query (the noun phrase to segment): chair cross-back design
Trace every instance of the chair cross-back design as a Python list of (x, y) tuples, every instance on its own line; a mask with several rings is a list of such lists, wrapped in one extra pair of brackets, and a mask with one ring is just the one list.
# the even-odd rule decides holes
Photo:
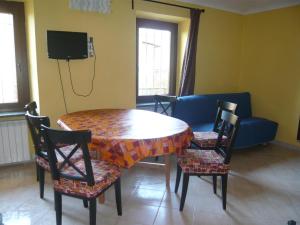
[[(91, 141), (91, 132), (87, 130), (79, 131), (65, 131), (52, 129), (42, 125), (42, 130), (46, 143), (48, 147), (48, 154), (52, 176), (54, 180), (58, 180), (61, 178), (59, 177), (87, 182), (90, 187), (95, 184), (91, 162), (90, 156), (87, 144)], [(83, 155), (84, 165), (84, 169), (82, 170), (75, 165), (74, 161), (70, 160), (77, 151), (82, 151)], [(78, 173), (73, 175), (67, 175), (63, 173), (63, 171), (66, 165), (71, 167)], [(71, 147), (70, 151), (66, 154), (62, 152), (61, 147), (64, 146), (69, 146)], [(64, 160), (58, 165), (58, 161), (57, 157), (58, 153)]]
[[(192, 149), (187, 149), (185, 154), (179, 157), (177, 165), (177, 173), (175, 187), (175, 193), (177, 193), (179, 185), (182, 171), (184, 173), (183, 177), (182, 194), (180, 204), (180, 211), (182, 211), (184, 206), (190, 176), (213, 176), (213, 187), (214, 193), (216, 193), (217, 181), (217, 177), (220, 176), (222, 183), (222, 192), (223, 208), (225, 211), (226, 207), (227, 184), (229, 169), (229, 165), (231, 158), (232, 153), (232, 149), (234, 144), (239, 127), (239, 117), (230, 112), (222, 110), (220, 118), (220, 126), (218, 130), (217, 142), (215, 148), (210, 150)], [(225, 134), (227, 139), (225, 146), (222, 141)]]
[(41, 125), (50, 126), (50, 121), (48, 117), (46, 116), (37, 116), (33, 115), (28, 112), (26, 112), (25, 117), (29, 127), (30, 132), (34, 145), (36, 155), (39, 155), (43, 157), (45, 155), (42, 153), (46, 153), (46, 151), (47, 150), (43, 149), (44, 145), (43, 140), (41, 134)]
[(219, 125), (221, 121), (221, 119), (222, 111), (226, 111), (235, 114), (237, 108), (237, 104), (235, 103), (229, 102), (218, 100), (217, 103), (217, 108), (218, 106), (216, 117), (214, 124), (213, 130), (214, 132), (218, 132)]
[(47, 152), (41, 134), (41, 125), (50, 126), (50, 121), (48, 117), (44, 116), (37, 116), (30, 114), (30, 110), (25, 113), (25, 118), (27, 122), (34, 145), (36, 165), (37, 181), (39, 182), (40, 194), (40, 198), (44, 198), (44, 182), (45, 184), (44, 178), (45, 170), (49, 170), (49, 166)]
[[(122, 215), (120, 176), (120, 171), (118, 167), (108, 163), (108, 162), (97, 160), (91, 160), (89, 152), (88, 145), (91, 141), (91, 131), (87, 130), (77, 131), (68, 131), (52, 129), (43, 125), (41, 131), (47, 147), (49, 160), (53, 182), (53, 184), (55, 199), (56, 221), (57, 225), (61, 225), (62, 221), (62, 195), (66, 195), (84, 200), (85, 207), (89, 205), (90, 219), (90, 225), (96, 225), (96, 199), (100, 194), (104, 193), (107, 189), (113, 185), (115, 186), (115, 192), (118, 215)], [(73, 161), (72, 157), (78, 153), (82, 153), (82, 159), (78, 161)], [(70, 148), (68, 152), (62, 151), (62, 146)], [(58, 156), (63, 159), (59, 162)]]
[[(173, 117), (174, 108), (176, 103), (177, 98), (176, 96), (160, 95), (154, 95), (154, 103), (155, 101), (154, 108), (154, 112), (155, 112), (169, 116)], [(159, 157), (157, 155), (155, 158), (155, 161), (158, 161)], [(160, 107), (160, 111), (159, 109)]]
[(32, 115), (37, 116), (38, 116), (37, 109), (37, 105), (35, 101), (34, 101), (32, 102), (31, 102), (27, 104), (26, 104), (24, 108), (25, 112), (27, 112)]
[[(35, 116), (26, 111), (25, 117), (30, 131), (30, 132), (34, 145), (37, 176), (37, 181), (39, 182), (40, 192), (40, 197), (43, 198), (44, 196), (44, 186), (45, 182), (44, 178), (45, 174), (45, 171), (50, 171), (50, 167), (49, 162), (47, 148), (43, 137), (41, 133), (41, 127), (42, 125), (46, 126), (50, 126), (50, 119), (46, 116)], [(64, 155), (69, 154), (70, 150), (68, 147), (60, 146), (61, 148), (58, 153), (60, 158), (58, 164), (63, 167), (68, 166), (67, 164), (70, 160), (74, 162), (80, 160), (83, 155), (80, 153), (75, 155), (74, 151), (71, 156), (72, 160)], [(62, 160), (64, 159), (69, 160), (63, 164)]]
[[(234, 142), (235, 142), (237, 131), (239, 127), (239, 120), (238, 116), (234, 115), (234, 114), (227, 111), (222, 111), (220, 120), (221, 124), (221, 127), (219, 131), (218, 129), (218, 138), (215, 150), (218, 154), (222, 155), (224, 159), (224, 164), (229, 164), (231, 157)], [(226, 145), (222, 145), (222, 139), (223, 135), (227, 137), (227, 141)]]
[[(217, 103), (218, 109), (217, 107), (217, 112), (214, 124), (213, 129), (212, 131), (195, 131), (194, 134), (194, 138), (191, 142), (196, 146), (201, 149), (211, 149), (215, 148), (217, 142), (218, 136), (218, 131), (220, 130), (221, 126), (221, 115), (223, 111), (232, 112), (234, 115), (237, 107), (236, 103), (227, 102), (218, 100)], [(222, 144), (225, 145), (227, 140), (226, 133), (225, 134), (222, 140)]]
[[(170, 116), (173, 116), (173, 113), (177, 97), (176, 96), (158, 95), (154, 95), (154, 101), (155, 103), (154, 108), (154, 112), (157, 112), (163, 114)], [(159, 112), (159, 108), (161, 108), (161, 111)], [(170, 113), (169, 111), (170, 109)]]

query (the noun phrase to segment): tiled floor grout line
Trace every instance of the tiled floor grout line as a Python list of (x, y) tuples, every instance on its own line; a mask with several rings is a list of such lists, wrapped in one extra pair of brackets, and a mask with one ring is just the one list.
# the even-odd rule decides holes
[(166, 195), (167, 190), (165, 190), (164, 193), (164, 195), (163, 195), (161, 200), (156, 214), (152, 225), (154, 225), (156, 221), (159, 211), (161, 207), (161, 205), (165, 195)]
[[(164, 182), (164, 175), (160, 170), (140, 169), (135, 169), (124, 177), (122, 184), (124, 213), (123, 217), (116, 216), (114, 189), (108, 189), (107, 198), (108, 202), (107, 207), (101, 207), (97, 212), (97, 223), (107, 225), (129, 225), (138, 224), (161, 225), (207, 225), (211, 224), (226, 225), (265, 224), (287, 224), (288, 220), (293, 219), (300, 223), (300, 207), (299, 203), (300, 193), (297, 188), (300, 184), (298, 177), (300, 170), (300, 153), (295, 153), (282, 148), (266, 149), (259, 148), (252, 151), (237, 153), (233, 159), (233, 170), (230, 174), (228, 190), (228, 211), (223, 212), (220, 191), (220, 179), (218, 179), (218, 196), (213, 195), (211, 178), (207, 177), (190, 179), (189, 187), (184, 212), (179, 211), (181, 188), (177, 196), (174, 192), (174, 181), (176, 168), (172, 168), (172, 192), (167, 189)], [(50, 174), (47, 173), (45, 189), (45, 200), (40, 200), (38, 195), (39, 189), (35, 174), (35, 168), (33, 164), (25, 167), (13, 167), (6, 169), (0, 168), (0, 183), (5, 184), (0, 189), (0, 211), (4, 212), (4, 224), (20, 224), (24, 219), (31, 221), (30, 225), (55, 225), (55, 213), (53, 200), (53, 192)], [(89, 219), (87, 210), (83, 208), (79, 200), (63, 198), (63, 225), (88, 224)]]

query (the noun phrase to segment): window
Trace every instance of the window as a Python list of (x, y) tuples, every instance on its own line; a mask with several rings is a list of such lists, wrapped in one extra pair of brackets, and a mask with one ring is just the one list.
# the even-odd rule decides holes
[(28, 76), (27, 63), (25, 31), (25, 26), (24, 3), (0, 1), (0, 6), (0, 76), (0, 112), (4, 112), (23, 111), (23, 107), (29, 100)]
[(158, 21), (142, 19), (137, 19), (137, 103), (153, 102), (153, 95), (159, 94), (160, 95), (175, 95), (176, 77), (177, 44), (177, 33), (178, 28), (177, 24)]

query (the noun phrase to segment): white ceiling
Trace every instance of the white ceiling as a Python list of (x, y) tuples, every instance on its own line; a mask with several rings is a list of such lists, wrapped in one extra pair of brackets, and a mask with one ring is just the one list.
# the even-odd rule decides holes
[(296, 5), (300, 4), (300, 0), (177, 0), (177, 1), (193, 3), (202, 6), (209, 7), (223, 10), (237, 13), (242, 14), (247, 14), (265, 11)]

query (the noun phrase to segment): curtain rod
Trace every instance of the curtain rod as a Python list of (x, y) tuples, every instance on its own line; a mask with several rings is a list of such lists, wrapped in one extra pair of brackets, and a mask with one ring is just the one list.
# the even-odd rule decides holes
[[(196, 8), (188, 7), (180, 5), (169, 3), (163, 2), (152, 0), (143, 0), (143, 1), (155, 3), (166, 5), (171, 6), (182, 8), (191, 10), (192, 9), (198, 9)], [(132, 0), (132, 9), (134, 9), (134, 0)], [(204, 9), (200, 9), (200, 12), (204, 13), (205, 11)]]

